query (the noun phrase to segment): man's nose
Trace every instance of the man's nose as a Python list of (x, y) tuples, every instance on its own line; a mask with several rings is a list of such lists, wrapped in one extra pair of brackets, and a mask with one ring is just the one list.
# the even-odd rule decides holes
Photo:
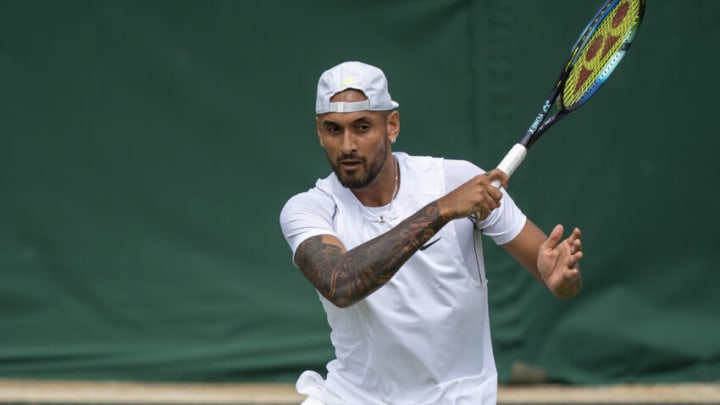
[(354, 136), (349, 130), (345, 130), (342, 138), (341, 145), (341, 149), (344, 154), (349, 154), (356, 150), (356, 141)]

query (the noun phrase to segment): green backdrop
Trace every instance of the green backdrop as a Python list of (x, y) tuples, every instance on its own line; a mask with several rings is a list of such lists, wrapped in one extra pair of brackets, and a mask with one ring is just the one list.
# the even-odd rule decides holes
[[(295, 268), (279, 229), (278, 212), (288, 197), (307, 188), (330, 171), (314, 134), (314, 90), (320, 72), (341, 61), (356, 58), (384, 68), (394, 97), (400, 102), (403, 128), (395, 150), (470, 160), (490, 169), (526, 129), (560, 68), (573, 41), (599, 2), (485, 0), (363, 1), (74, 1), (4, 0), (0, 6), (0, 378), (121, 379), (155, 381), (291, 381), (306, 367), (322, 371), (332, 355), (325, 318), (314, 291)], [(547, 231), (557, 222), (583, 228), (585, 250), (583, 295), (567, 301), (553, 298), (496, 247), (488, 250), (494, 342), (501, 380), (511, 381), (519, 364), (539, 368), (553, 381), (576, 383), (720, 381), (720, 284), (717, 187), (716, 60), (720, 49), (719, 1), (649, 1), (644, 24), (633, 48), (614, 76), (588, 105), (556, 126), (533, 150), (511, 181), (510, 192), (528, 215)]]

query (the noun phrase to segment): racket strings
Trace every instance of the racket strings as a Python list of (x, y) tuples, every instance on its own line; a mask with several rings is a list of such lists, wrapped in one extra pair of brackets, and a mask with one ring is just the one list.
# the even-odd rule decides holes
[(606, 13), (603, 19), (599, 21), (597, 27), (581, 48), (574, 67), (565, 82), (562, 92), (561, 102), (566, 109), (572, 109), (585, 102), (606, 79), (623, 56), (627, 43), (631, 41), (640, 19), (641, 7), (641, 0), (622, 0)]

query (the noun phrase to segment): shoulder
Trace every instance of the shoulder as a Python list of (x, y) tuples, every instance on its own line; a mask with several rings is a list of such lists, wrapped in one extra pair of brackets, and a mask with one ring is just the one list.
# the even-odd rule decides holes
[(473, 163), (466, 160), (452, 159), (444, 159), (444, 168), (445, 172), (449, 174), (456, 173), (463, 173), (469, 176), (474, 176), (480, 174), (485, 173), (485, 171)]
[(303, 192), (294, 195), (288, 199), (281, 211), (281, 221), (290, 216), (304, 215), (313, 213), (323, 215), (331, 214), (334, 209), (334, 201), (328, 189), (322, 186), (325, 180), (318, 180), (315, 187)]
[(401, 152), (395, 152), (394, 154), (398, 159), (400, 164), (404, 164), (412, 168), (417, 171), (432, 170), (437, 171), (441, 171), (447, 174), (460, 173), (472, 176), (484, 173), (484, 171), (472, 163), (465, 160), (451, 159), (440, 157), (411, 155)]
[(481, 174), (485, 173), (485, 171), (471, 162), (465, 160), (451, 159), (445, 159), (443, 167), (446, 183), (449, 189), (454, 189), (474, 177)]
[(411, 155), (401, 152), (395, 152), (401, 165), (407, 167), (409, 172), (416, 176), (424, 178), (429, 178), (428, 174), (433, 174), (442, 173), (447, 190), (453, 189), (477, 175), (485, 173), (485, 170), (466, 160), (427, 156), (417, 156)]
[(301, 242), (315, 235), (328, 234), (334, 235), (333, 221), (336, 211), (336, 205), (332, 195), (326, 190), (319, 186), (321, 179), (315, 187), (307, 191), (296, 194), (287, 201), (281, 210), (279, 220), (283, 234), (294, 253)]

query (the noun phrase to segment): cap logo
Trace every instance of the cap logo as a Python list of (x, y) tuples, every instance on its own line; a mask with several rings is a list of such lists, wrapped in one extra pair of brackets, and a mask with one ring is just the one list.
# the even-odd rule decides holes
[(344, 78), (341, 82), (341, 86), (346, 87), (354, 83), (355, 82), (355, 78), (353, 77), (346, 77), (348, 78)]

